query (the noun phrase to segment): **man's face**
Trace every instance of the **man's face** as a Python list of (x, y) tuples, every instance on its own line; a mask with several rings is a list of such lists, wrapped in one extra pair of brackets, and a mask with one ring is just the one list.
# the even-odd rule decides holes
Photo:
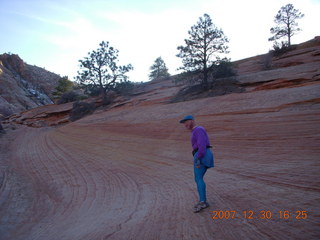
[(187, 128), (185, 129), (192, 130), (194, 126), (194, 121), (192, 120), (188, 120), (184, 122), (184, 126)]

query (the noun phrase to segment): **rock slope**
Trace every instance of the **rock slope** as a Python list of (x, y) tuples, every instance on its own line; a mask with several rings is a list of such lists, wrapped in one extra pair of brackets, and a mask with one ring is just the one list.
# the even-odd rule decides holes
[(9, 115), (40, 106), (53, 103), (50, 97), (52, 92), (56, 86), (58, 81), (61, 77), (58, 75), (41, 68), (27, 64), (17, 55), (13, 54), (2, 54), (0, 57), (0, 114), (5, 116)]
[[(49, 239), (83, 240), (88, 239), (227, 239), (319, 239), (320, 183), (319, 173), (320, 139), (320, 106), (319, 61), (319, 47), (308, 53), (304, 51), (301, 63), (266, 71), (246, 69), (245, 62), (239, 64), (239, 84), (246, 88), (245, 92), (170, 104), (168, 100), (180, 88), (168, 82), (153, 82), (130, 100), (116, 103), (106, 111), (101, 110), (78, 121), (56, 127), (33, 128), (23, 125), (14, 130), (7, 129), (8, 133), (1, 137), (0, 186), (0, 239)], [(214, 148), (215, 166), (206, 173), (207, 195), (210, 207), (197, 215), (192, 212), (192, 206), (198, 200), (193, 178), (192, 159), (188, 133), (178, 121), (186, 114), (195, 114), (198, 124), (206, 128)]]

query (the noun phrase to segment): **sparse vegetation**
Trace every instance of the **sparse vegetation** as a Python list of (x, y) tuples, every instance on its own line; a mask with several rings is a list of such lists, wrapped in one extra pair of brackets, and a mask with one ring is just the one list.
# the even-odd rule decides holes
[(69, 80), (67, 76), (65, 76), (58, 80), (58, 84), (55, 90), (52, 94), (56, 99), (61, 97), (63, 94), (72, 90), (74, 86), (74, 84), (73, 82)]
[(128, 81), (125, 81), (117, 83), (116, 84), (113, 90), (116, 91), (114, 92), (120, 95), (130, 95), (134, 89), (136, 84), (132, 83), (134, 82)]
[(149, 78), (151, 81), (154, 80), (164, 79), (170, 77), (170, 75), (167, 68), (165, 63), (161, 57), (158, 57), (155, 61), (153, 65), (150, 67), (150, 71)]
[[(182, 59), (182, 65), (179, 69), (185, 70), (180, 74), (172, 77), (173, 81), (187, 83), (187, 86), (180, 91), (175, 99), (181, 100), (182, 99), (187, 100), (199, 97), (223, 95), (232, 92), (241, 92), (242, 88), (237, 82), (236, 73), (232, 64), (229, 59), (219, 56), (228, 53), (228, 48), (227, 44), (229, 41), (221, 29), (217, 28), (208, 14), (204, 14), (198, 21), (188, 32), (189, 36), (185, 40), (185, 45), (176, 47), (179, 52), (176, 56)], [(120, 96), (127, 96), (121, 99), (127, 99), (135, 94), (141, 94), (143, 90), (137, 90), (138, 84), (128, 81), (127, 73), (133, 69), (132, 64), (118, 66), (118, 50), (109, 45), (109, 42), (102, 41), (99, 45), (98, 49), (89, 53), (83, 60), (79, 60), (80, 64), (80, 70), (76, 79), (79, 84), (71, 81), (65, 76), (58, 80), (58, 84), (52, 94), (58, 104), (78, 101), (74, 105), (70, 119), (77, 119), (94, 111), (94, 106), (85, 102), (78, 102), (88, 97), (101, 95), (103, 99), (102, 103), (106, 105), (113, 102), (113, 98)], [(292, 4), (288, 4), (279, 10), (274, 20), (277, 25), (269, 30), (273, 35), (268, 41), (274, 41), (272, 50), (262, 59), (264, 70), (272, 69), (272, 59), (294, 49), (295, 45), (291, 45), (291, 37), (301, 30), (296, 21), (305, 16), (299, 10), (295, 9)], [(41, 89), (36, 86), (28, 87), (31, 83), (23, 79), (23, 61), (16, 55), (12, 56), (17, 59), (19, 63), (12, 66), (9, 64), (11, 60), (3, 63), (8, 67), (21, 72), (20, 82), (29, 92), (26, 96), (30, 99), (36, 100)], [(155, 80), (169, 78), (170, 75), (163, 59), (159, 56), (150, 68), (149, 80)], [(26, 109), (34, 107), (24, 100), (19, 103)], [(5, 116), (12, 114), (10, 109), (3, 110), (0, 106), (0, 112)], [(288, 41), (276, 41), (286, 37)], [(36, 76), (43, 76), (38, 74), (33, 74)], [(10, 56), (4, 56), (6, 59)]]
[(90, 103), (77, 101), (73, 105), (73, 107), (70, 113), (70, 121), (75, 121), (85, 116), (94, 112), (95, 108), (95, 107), (94, 103)]
[(62, 104), (75, 101), (82, 100), (88, 97), (80, 93), (81, 91), (75, 89), (79, 88), (76, 83), (73, 82), (69, 80), (67, 76), (64, 76), (58, 81), (58, 85), (52, 95), (53, 95), (56, 103), (58, 104)]
[(211, 84), (211, 88), (208, 90), (209, 89), (204, 89), (201, 84), (191, 85), (185, 87), (180, 90), (171, 100), (171, 102), (175, 102), (188, 101), (195, 99), (208, 97), (212, 97), (219, 96), (231, 93), (237, 93), (244, 92), (244, 88), (237, 82), (236, 77), (230, 77), (226, 78), (222, 78), (215, 81)]
[(263, 62), (263, 68), (264, 70), (268, 70), (272, 69), (272, 58), (275, 57), (279, 57), (284, 54), (288, 52), (296, 49), (296, 45), (287, 46), (289, 45), (285, 44), (287, 43), (281, 42), (281, 45), (280, 45), (276, 42), (275, 42), (273, 47), (274, 49), (269, 51), (264, 57)]
[(79, 100), (83, 100), (87, 98), (86, 96), (78, 94), (76, 91), (71, 91), (64, 93), (60, 98), (58, 101), (58, 104), (62, 104), (70, 102), (78, 101)]
[(188, 32), (189, 36), (189, 39), (185, 39), (185, 46), (180, 46), (177, 48), (180, 52), (176, 56), (182, 58), (183, 66), (178, 69), (180, 69), (188, 72), (197, 73), (197, 78), (201, 81), (201, 85), (205, 88), (209, 87), (208, 81), (209, 77), (208, 75), (210, 66), (217, 63), (221, 60), (219, 54), (228, 53), (227, 49), (228, 49), (227, 43), (229, 42), (228, 38), (224, 34), (222, 30), (217, 28), (212, 22), (211, 18), (208, 14), (204, 14), (204, 16), (199, 18), (199, 20), (196, 25), (192, 26)]
[(235, 71), (232, 63), (227, 59), (222, 59), (224, 60), (219, 61), (215, 64), (212, 65), (209, 70), (210, 78), (209, 78), (213, 83), (215, 79), (231, 77), (236, 75), (236, 71)]
[[(215, 81), (220, 78), (226, 78), (236, 76), (236, 72), (233, 65), (229, 60), (225, 59), (223, 59), (214, 64), (211, 65), (208, 69), (208, 77), (207, 88), (204, 88), (204, 90), (208, 90), (211, 89), (214, 82)], [(190, 86), (199, 85), (203, 86), (202, 83), (201, 75), (201, 71), (197, 70), (196, 71), (190, 72), (185, 72), (178, 75), (173, 78), (174, 82), (178, 83), (182, 81), (186, 84)]]
[(280, 46), (276, 41), (273, 46), (274, 50), (272, 52), (273, 56), (280, 56), (285, 53), (295, 49), (295, 46), (294, 45), (290, 45), (290, 47), (287, 43), (283, 42), (282, 41)]
[(209, 68), (208, 77), (208, 87), (204, 88), (201, 81), (199, 81), (199, 76), (202, 74), (198, 71), (188, 72), (181, 74), (175, 78), (175, 82), (183, 81), (188, 85), (181, 89), (177, 94), (172, 100), (172, 102), (176, 102), (190, 100), (198, 98), (218, 96), (234, 92), (243, 92), (244, 90), (238, 83), (236, 77), (236, 72), (231, 62), (227, 60), (222, 60), (218, 64), (214, 64)]
[(79, 87), (83, 90), (85, 95), (93, 97), (91, 96), (98, 96), (100, 93), (101, 92), (98, 86), (93, 84), (80, 84)]
[(80, 64), (80, 71), (78, 71), (77, 81), (81, 84), (90, 84), (96, 88), (98, 88), (102, 97), (104, 103), (109, 102), (106, 98), (107, 94), (107, 91), (111, 90), (115, 85), (118, 82), (126, 81), (128, 77), (125, 74), (134, 68), (131, 64), (120, 66), (117, 65), (118, 59), (118, 50), (109, 45), (109, 42), (102, 41), (99, 45), (100, 47), (95, 51), (89, 52), (87, 57), (84, 58), (84, 60), (79, 60)]
[(279, 46), (279, 45), (276, 41), (285, 37), (288, 40), (281, 43), (282, 44), (281, 48), (288, 47), (292, 46), (291, 45), (291, 37), (300, 31), (301, 31), (296, 20), (303, 18), (305, 16), (299, 10), (294, 8), (295, 7), (291, 4), (287, 4), (286, 6), (281, 7), (281, 9), (280, 9), (275, 17), (274, 21), (276, 24), (276, 26), (271, 28), (270, 31), (273, 36), (269, 38), (269, 41), (275, 41), (275, 46)]

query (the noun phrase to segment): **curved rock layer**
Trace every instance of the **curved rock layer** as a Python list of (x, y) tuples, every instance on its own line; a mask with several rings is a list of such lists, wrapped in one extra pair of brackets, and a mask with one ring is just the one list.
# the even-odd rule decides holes
[[(97, 113), (70, 124), (53, 128), (32, 128), (23, 126), (6, 134), (9, 141), (1, 142), (0, 207), (0, 239), (30, 240), (43, 239), (51, 240), (60, 239), (70, 240), (105, 239), (279, 239), (319, 239), (319, 206), (320, 188), (319, 169), (320, 141), (319, 100), (320, 84), (312, 82), (304, 85), (283, 89), (261, 90), (172, 104), (144, 104), (133, 106), (126, 105)], [(188, 133), (178, 121), (184, 114), (195, 114), (198, 123), (206, 128), (214, 146), (215, 168), (208, 170), (205, 179), (207, 186), (207, 196), (210, 207), (197, 214), (191, 212), (197, 196), (193, 175), (191, 150)]]
[[(101, 110), (76, 122), (69, 123), (68, 117), (72, 104), (47, 106), (27, 111), (3, 121), (6, 134), (0, 136), (0, 240), (69, 240), (136, 239), (165, 240), (222, 239), (226, 240), (251, 239), (320, 239), (319, 222), (320, 179), (319, 175), (320, 129), (319, 38), (315, 38), (317, 48), (314, 43), (308, 51), (299, 49), (272, 62), (280, 68), (260, 72), (262, 62), (252, 58), (253, 63), (239, 62), (238, 84), (246, 91), (222, 96), (169, 104), (171, 98), (181, 88), (168, 81), (152, 82), (130, 99), (114, 103), (109, 109)], [(209, 169), (205, 177), (209, 207), (196, 215), (191, 211), (198, 199), (193, 176), (191, 149), (189, 141), (189, 134), (178, 121), (186, 114), (194, 114), (198, 124), (206, 128), (212, 143), (215, 156), (215, 168)]]

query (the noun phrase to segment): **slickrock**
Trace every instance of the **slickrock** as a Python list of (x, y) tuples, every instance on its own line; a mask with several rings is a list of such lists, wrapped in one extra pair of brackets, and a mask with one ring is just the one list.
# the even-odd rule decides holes
[[(78, 121), (55, 127), (34, 128), (22, 125), (15, 130), (7, 129), (7, 133), (0, 138), (0, 239), (29, 240), (43, 239), (52, 240), (61, 239), (66, 240), (173, 239), (223, 239), (227, 240), (246, 239), (319, 239), (320, 183), (319, 171), (320, 141), (320, 88), (317, 62), (297, 65), (263, 72), (247, 73), (240, 76), (239, 84), (247, 88), (245, 92), (170, 104), (167, 98), (180, 89), (169, 82), (158, 83), (157, 87), (150, 87), (126, 102), (116, 104), (105, 111), (101, 110)], [(193, 175), (191, 148), (189, 140), (190, 134), (179, 121), (186, 113), (195, 115), (198, 124), (206, 128), (212, 143), (215, 156), (215, 168), (209, 169), (205, 177), (207, 188), (207, 196), (210, 207), (197, 214), (192, 213), (193, 204), (198, 200)]]

